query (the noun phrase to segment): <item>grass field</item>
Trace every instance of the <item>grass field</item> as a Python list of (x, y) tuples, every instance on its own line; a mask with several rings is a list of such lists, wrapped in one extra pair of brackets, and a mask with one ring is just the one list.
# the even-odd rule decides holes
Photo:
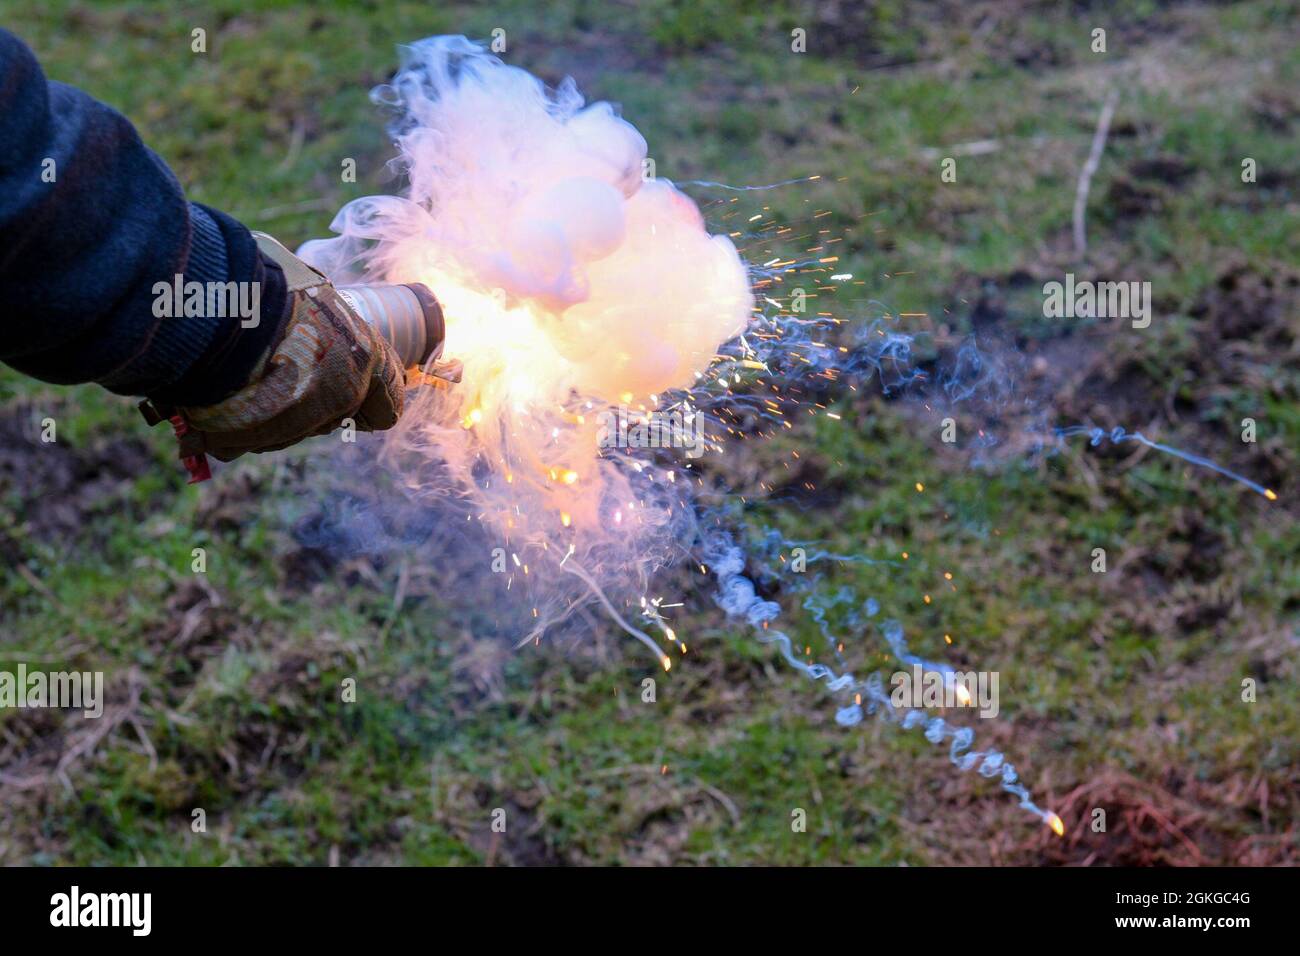
[[(688, 594), (691, 654), (660, 681), (653, 707), (639, 700), (646, 661), (611, 631), (578, 646), (523, 648), (481, 638), (439, 598), (436, 559), (329, 555), (293, 534), (323, 458), (305, 452), (240, 460), (203, 487), (186, 486), (169, 435), (145, 428), (131, 403), (91, 386), (59, 389), (0, 369), (0, 665), (105, 671), (110, 703), (101, 721), (52, 710), (0, 710), (0, 864), (594, 864), (1297, 863), (1300, 816), (1300, 556), (1295, 477), (1300, 448), (1300, 14), (1293, 3), (1069, 5), (998, 2), (760, 4), (736, 0), (516, 3), (107, 3), (0, 0), (0, 22), (31, 44), (51, 78), (77, 85), (125, 113), (195, 198), (294, 244), (325, 233), (335, 210), (351, 197), (396, 189), (385, 173), (389, 144), (367, 91), (392, 73), (399, 44), (437, 33), (507, 34), (506, 59), (554, 82), (570, 73), (591, 98), (614, 100), (646, 137), (660, 177), (757, 184), (820, 174), (818, 182), (740, 197), (735, 209), (791, 222), (823, 209), (844, 270), (866, 280), (860, 292), (942, 344), (975, 326), (1015, 345), (1051, 422), (1118, 424), (1209, 456), (1278, 491), (1277, 503), (1164, 455), (1078, 443), (1050, 459), (1009, 454), (992, 469), (940, 444), (922, 410), (863, 392), (838, 397), (839, 422), (811, 417), (775, 444), (745, 449), (744, 466), (789, 497), (814, 476), (823, 492), (791, 506), (756, 500), (743, 514), (747, 526), (893, 560), (895, 565), (841, 564), (819, 586), (874, 596), (905, 622), (917, 653), (1001, 674), (1003, 716), (978, 727), (1068, 825), (1059, 840), (978, 774), (960, 774), (919, 734), (876, 724), (839, 728), (831, 698), (722, 618), (705, 592)], [(1041, 286), (1068, 273), (1152, 282), (1152, 326), (1043, 319)], [(1088, 206), (1088, 260), (1076, 259), (1070, 238), (1075, 186), (1108, 90), (1122, 94)], [(815, 621), (789, 606), (784, 618), (797, 640), (821, 646)], [(342, 158), (357, 159), (357, 183), (339, 182)], [(735, 212), (700, 189), (707, 216)], [(207, 29), (208, 53), (191, 53), (193, 28)], [(941, 181), (940, 160), (957, 157), (957, 182)], [(339, 701), (346, 677), (358, 680), (358, 703)], [(792, 29), (807, 30), (808, 53), (790, 51)], [(1090, 50), (1093, 28), (1107, 29), (1107, 53)], [(507, 833), (491, 833), (493, 809), (507, 810)], [(57, 422), (57, 443), (39, 440), (44, 418)], [(1091, 571), (1095, 547), (1107, 549), (1107, 573)], [(1242, 418), (1256, 420), (1258, 441), (1242, 442)], [(807, 811), (807, 832), (791, 832), (794, 809)], [(799, 448), (803, 473), (777, 466)], [(206, 573), (190, 570), (197, 547), (207, 550)], [(1091, 830), (1094, 808), (1107, 811), (1106, 832)], [(1241, 179), (1245, 157), (1257, 161), (1256, 182)]]

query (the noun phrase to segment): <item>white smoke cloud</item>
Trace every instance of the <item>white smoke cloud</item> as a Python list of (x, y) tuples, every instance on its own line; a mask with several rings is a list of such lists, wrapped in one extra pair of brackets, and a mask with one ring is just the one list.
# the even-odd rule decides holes
[(688, 388), (715, 359), (719, 345), (745, 329), (754, 305), (746, 268), (728, 238), (710, 235), (694, 202), (666, 181), (642, 179), (646, 140), (607, 103), (586, 105), (570, 80), (550, 92), (538, 79), (497, 59), (463, 37), (439, 37), (407, 47), (402, 69), (391, 84), (375, 91), (375, 99), (396, 110), (397, 164), (410, 181), (404, 195), (366, 197), (344, 206), (331, 225), (338, 237), (307, 242), (298, 253), (339, 284), (425, 282), (442, 303), (448, 332), (443, 356), (464, 362), (462, 384), (446, 390), (420, 388), (411, 393), (402, 422), (383, 438), (383, 455), (414, 496), (438, 508), (453, 506), (511, 551), (510, 581), (528, 589), (534, 601), (534, 633), (572, 613), (580, 599), (599, 600), (617, 621), (618, 612), (595, 593), (643, 594), (649, 574), (681, 546), (682, 526), (694, 520), (687, 487), (670, 468), (602, 447), (597, 437), (600, 412), (614, 403), (652, 410), (670, 390)]
[(754, 304), (745, 267), (728, 239), (709, 235), (694, 202), (665, 181), (642, 179), (646, 140), (607, 103), (586, 105), (570, 80), (553, 92), (524, 70), (506, 65), (463, 37), (439, 37), (408, 47), (402, 72), (375, 97), (400, 111), (396, 131), (400, 165), (411, 182), (406, 195), (362, 198), (341, 210), (331, 227), (341, 238), (306, 243), (300, 254), (342, 283), (425, 281), (443, 301), (448, 320), (447, 354), (466, 360), (467, 379), (473, 378), (472, 362), (495, 369), (501, 356), (496, 347), (515, 339), (540, 352), (518, 357), (531, 367), (500, 369), (533, 384), (536, 401), (563, 401), (569, 390), (615, 403), (630, 393), (640, 403), (671, 388), (687, 386), (713, 359), (718, 344), (742, 331)]

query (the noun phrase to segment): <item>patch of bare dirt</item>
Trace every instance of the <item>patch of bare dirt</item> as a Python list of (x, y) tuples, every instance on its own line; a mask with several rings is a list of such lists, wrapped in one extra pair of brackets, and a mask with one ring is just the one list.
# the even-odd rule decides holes
[(567, 863), (545, 841), (541, 835), (543, 828), (534, 811), (537, 801), (536, 796), (528, 793), (516, 794), (504, 798), (493, 794), (490, 788), (481, 784), (475, 791), (475, 799), (482, 809), (482, 823), (470, 830), (467, 842), (482, 855), (486, 866), (558, 866)]
[[(110, 512), (127, 491), (130, 481), (154, 465), (153, 454), (144, 440), (135, 438), (98, 440), (86, 445), (75, 445), (57, 429), (57, 415), (25, 403), (17, 403), (0, 412), (0, 500), (12, 515), (11, 529), (43, 542), (76, 540), (97, 516)], [(9, 534), (0, 533), (0, 555), (15, 561), (19, 560), (18, 547)], [(55, 442), (42, 442), (42, 418), (55, 417)]]
[(1268, 85), (1256, 91), (1252, 98), (1254, 119), (1264, 129), (1284, 133), (1290, 130), (1294, 122), (1300, 115), (1300, 96), (1280, 85)]
[(1242, 263), (1235, 263), (1228, 266), (1210, 287), (1204, 290), (1191, 313), (1202, 321), (1199, 334), (1205, 350), (1211, 357), (1222, 354), (1221, 343), (1248, 342), (1268, 350), (1267, 357), (1296, 359), (1293, 349), (1300, 331), (1300, 273), (1283, 267), (1261, 269)]

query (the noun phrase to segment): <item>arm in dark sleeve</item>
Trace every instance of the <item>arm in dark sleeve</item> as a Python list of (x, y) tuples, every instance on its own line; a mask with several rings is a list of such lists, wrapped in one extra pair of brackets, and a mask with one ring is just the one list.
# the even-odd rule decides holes
[[(213, 404), (245, 385), (259, 359), (274, 346), (284, 322), (287, 300), (282, 270), (260, 254), (247, 228), (224, 214), (186, 200), (174, 176), (160, 158), (144, 146), (131, 124), (120, 114), (74, 88), (46, 79), (32, 52), (14, 35), (0, 28), (0, 360), (33, 377), (60, 384), (96, 381), (121, 394), (147, 395), (170, 404)], [(239, 315), (157, 317), (154, 309), (156, 283), (172, 284), (179, 273), (185, 282), (260, 282), (261, 318), (255, 327), (244, 328)]]

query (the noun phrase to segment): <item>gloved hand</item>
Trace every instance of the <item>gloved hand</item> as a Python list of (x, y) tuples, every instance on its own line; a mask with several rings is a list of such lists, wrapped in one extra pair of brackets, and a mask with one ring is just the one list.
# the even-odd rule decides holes
[(190, 427), (181, 440), (183, 455), (207, 452), (226, 462), (248, 452), (264, 452), (284, 448), (310, 436), (328, 434), (350, 417), (359, 431), (386, 430), (396, 423), (403, 409), (405, 378), (403, 364), (391, 346), (344, 302), (327, 278), (303, 262), (268, 234), (253, 232), (260, 250), (284, 270), (291, 311), (280, 342), (257, 366), (247, 386), (216, 405), (177, 408)]

